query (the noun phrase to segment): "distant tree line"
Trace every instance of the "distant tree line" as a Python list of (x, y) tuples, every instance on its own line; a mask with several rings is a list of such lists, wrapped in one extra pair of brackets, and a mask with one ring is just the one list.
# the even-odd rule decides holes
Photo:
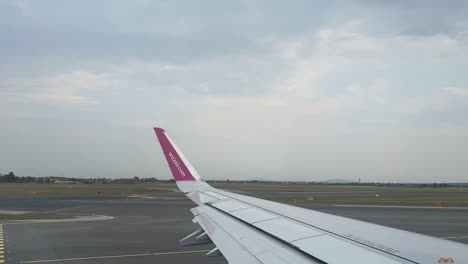
[(0, 183), (49, 183), (52, 181), (48, 178), (46, 177), (42, 177), (22, 176), (15, 176), (14, 172), (10, 172), (7, 174), (2, 175), (0, 172)]
[(13, 172), (9, 172), (9, 173), (4, 175), (0, 174), (0, 182), (17, 182), (18, 178)]
[[(162, 182), (174, 182), (174, 179), (166, 180), (160, 180), (154, 177), (146, 178), (142, 178), (135, 176), (132, 178), (120, 178), (116, 179), (106, 178), (75, 178), (51, 176), (47, 177), (17, 176), (12, 171), (7, 174), (0, 174), (0, 183), (58, 183), (81, 184), (138, 184)], [(380, 183), (362, 182), (340, 183), (312, 182), (275, 181), (261, 180), (228, 180), (206, 180), (209, 182), (255, 183), (298, 184), (329, 185), (351, 186), (355, 185), (366, 186), (391, 186), (410, 187), (433, 188), (456, 186), (468, 186), (468, 183), (455, 183), (457, 184), (449, 183)]]
[(280, 181), (258, 180), (232, 180), (226, 179), (228, 180), (206, 180), (207, 182), (214, 183), (244, 183), (257, 184), (255, 183), (262, 184), (266, 183), (279, 184), (299, 184), (322, 185), (347, 186), (374, 186), (397, 187), (409, 187), (432, 188), (446, 187), (461, 186), (468, 186), (468, 182), (466, 183), (390, 183), (368, 182), (358, 182), (340, 183), (336, 183), (313, 181), (309, 182), (305, 181), (304, 182), (296, 181)]
[(109, 178), (86, 178), (88, 179), (80, 178), (57, 177), (55, 176), (44, 177), (22, 176), (16, 176), (13, 171), (6, 174), (0, 174), (0, 183), (58, 183), (81, 184), (138, 184), (145, 183), (168, 182), (166, 181), (161, 181), (154, 177), (146, 178), (140, 178), (136, 176), (132, 178), (111, 179)]

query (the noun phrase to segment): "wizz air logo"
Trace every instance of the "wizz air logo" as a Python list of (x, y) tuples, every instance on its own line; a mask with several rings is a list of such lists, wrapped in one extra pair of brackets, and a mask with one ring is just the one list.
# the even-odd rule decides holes
[(173, 163), (174, 164), (181, 175), (183, 177), (185, 177), (185, 174), (181, 167), (175, 158), (175, 156), (171, 153), (173, 152), (169, 152), (169, 154), (168, 154)]

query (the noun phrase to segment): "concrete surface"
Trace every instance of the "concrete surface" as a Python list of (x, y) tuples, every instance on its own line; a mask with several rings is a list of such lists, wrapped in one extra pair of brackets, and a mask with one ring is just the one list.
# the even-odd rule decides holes
[[(148, 263), (227, 263), (222, 257), (207, 258), (204, 254), (215, 245), (179, 247), (178, 240), (195, 230), (196, 226), (191, 222), (192, 216), (189, 209), (195, 206), (192, 202), (180, 200), (177, 201), (133, 198), (126, 199), (120, 196), (74, 197), (0, 197), (0, 209), (45, 212), (58, 212), (76, 214), (95, 214), (111, 216), (115, 219), (100, 221), (29, 224), (3, 224), (6, 263), (87, 263), (91, 264)], [(304, 205), (304, 207), (343, 216), (434, 236), (443, 237), (468, 244), (468, 209), (411, 208), (393, 207), (394, 208), (347, 206), (316, 206)], [(170, 195), (175, 198), (183, 198), (181, 193)]]

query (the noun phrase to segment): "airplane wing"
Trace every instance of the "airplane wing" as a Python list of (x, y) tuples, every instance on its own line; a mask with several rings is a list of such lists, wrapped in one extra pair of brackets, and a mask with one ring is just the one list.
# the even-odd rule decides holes
[(216, 189), (205, 183), (186, 158), (163, 129), (154, 128), (170, 169), (178, 187), (198, 206), (190, 210), (194, 216), (193, 222), (199, 225), (199, 229), (181, 240), (181, 245), (213, 243), (217, 246), (206, 255), (222, 255), (231, 263), (321, 263), (338, 264), (345, 263), (374, 264), (419, 263), (468, 263), (468, 246), (459, 243), (355, 220), (238, 194)]

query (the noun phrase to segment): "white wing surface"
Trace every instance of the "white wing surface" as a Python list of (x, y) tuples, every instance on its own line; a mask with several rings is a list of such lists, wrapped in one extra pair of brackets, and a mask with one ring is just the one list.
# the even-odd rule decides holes
[(440, 263), (459, 263), (468, 264), (468, 246), (459, 243), (364, 222), (242, 195), (216, 189), (205, 183), (162, 128), (154, 128), (169, 166), (177, 185), (198, 206), (191, 210), (194, 216), (194, 220), (201, 228), (180, 241), (182, 245), (213, 243), (217, 246), (208, 255), (223, 255), (231, 263), (304, 263), (355, 264)]

